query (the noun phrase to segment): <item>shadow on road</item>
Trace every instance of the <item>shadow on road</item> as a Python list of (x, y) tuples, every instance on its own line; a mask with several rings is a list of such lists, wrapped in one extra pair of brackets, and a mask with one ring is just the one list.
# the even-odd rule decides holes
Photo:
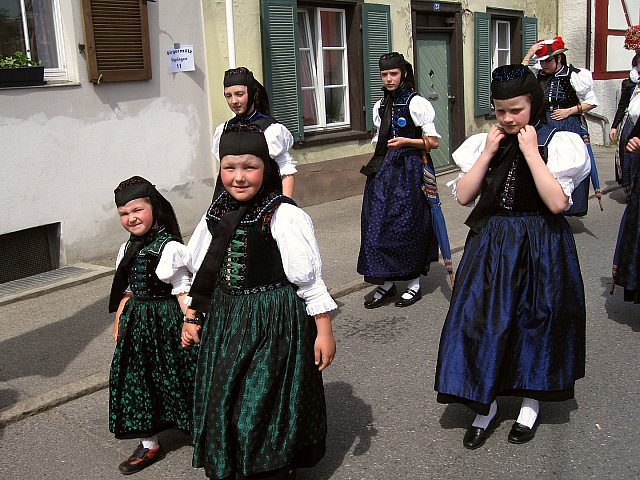
[(613, 296), (610, 293), (611, 277), (601, 277), (601, 282), (603, 289), (603, 295), (605, 298), (605, 308), (608, 318), (622, 325), (626, 325), (630, 327), (633, 332), (640, 332), (640, 320), (638, 317), (638, 306), (630, 302), (624, 302), (623, 297), (624, 288), (618, 285), (615, 287)]
[[(71, 362), (79, 356), (96, 337), (103, 334), (106, 327), (112, 323), (112, 316), (107, 313), (107, 297), (100, 300), (68, 317), (52, 324), (40, 327), (19, 336), (0, 342), (0, 381), (8, 381), (25, 377), (36, 376), (51, 378), (63, 374)], [(3, 394), (0, 398), (0, 408), (4, 408), (15, 403), (16, 399)]]
[(353, 448), (352, 455), (357, 456), (365, 454), (371, 446), (371, 437), (376, 435), (377, 431), (373, 425), (373, 416), (371, 406), (358, 397), (353, 395), (353, 388), (350, 384), (343, 382), (332, 382), (325, 385), (325, 393), (327, 405), (328, 423), (327, 449), (325, 457), (315, 468), (307, 470), (299, 470), (298, 479), (303, 480), (325, 480), (331, 478), (333, 474), (343, 463), (345, 458)]

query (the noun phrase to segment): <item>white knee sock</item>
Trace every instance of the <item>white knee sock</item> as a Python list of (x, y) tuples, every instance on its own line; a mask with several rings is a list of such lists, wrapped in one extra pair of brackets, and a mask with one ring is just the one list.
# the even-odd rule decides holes
[[(416, 277), (418, 278), (413, 279), (408, 282), (407, 289), (416, 292), (420, 289), (420, 277)], [(410, 300), (412, 297), (412, 295), (405, 293), (401, 297), (406, 300)]]
[(143, 446), (143, 448), (149, 449), (153, 449), (159, 445), (158, 438), (157, 434), (153, 436), (148, 438), (144, 438), (140, 440)]
[(537, 417), (539, 412), (539, 403), (537, 400), (524, 397), (523, 399), (519, 415), (516, 421), (521, 424), (531, 428), (534, 426)]
[(473, 427), (477, 427), (485, 429), (487, 428), (489, 424), (493, 419), (497, 412), (497, 402), (495, 399), (490, 406), (490, 410), (488, 415), (476, 415), (476, 416), (472, 424)]
[[(393, 281), (385, 281), (384, 284), (377, 287), (380, 288), (386, 292), (390, 290), (393, 287), (394, 283)], [(380, 294), (378, 289), (374, 292), (374, 299), (379, 300), (382, 296), (382, 294)]]

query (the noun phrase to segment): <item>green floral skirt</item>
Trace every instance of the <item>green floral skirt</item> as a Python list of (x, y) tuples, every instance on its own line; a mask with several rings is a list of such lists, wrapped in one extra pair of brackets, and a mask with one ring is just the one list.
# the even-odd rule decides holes
[(168, 428), (176, 427), (191, 432), (192, 421), (191, 412), (194, 376), (197, 359), (197, 349), (186, 350), (181, 347), (180, 338), (183, 316), (175, 297), (158, 300), (138, 300), (132, 297), (126, 304), (119, 323), (119, 335), (112, 362), (110, 376), (110, 404), (109, 429), (118, 438), (141, 438), (148, 437)]
[(194, 398), (193, 467), (204, 467), (207, 477), (221, 479), (239, 473), (246, 476), (287, 467), (310, 467), (324, 456), (326, 431), (326, 413), (322, 376), (314, 362), (314, 347), (316, 328), (314, 319), (306, 314), (305, 305), (290, 285), (264, 292), (233, 296), (218, 289), (214, 292), (209, 313), (202, 331)]

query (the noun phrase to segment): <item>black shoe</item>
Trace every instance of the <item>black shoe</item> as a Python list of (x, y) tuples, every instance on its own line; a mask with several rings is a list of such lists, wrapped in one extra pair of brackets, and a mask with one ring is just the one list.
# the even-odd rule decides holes
[(490, 433), (499, 423), (499, 411), (496, 409), (496, 413), (485, 430), (479, 427), (470, 426), (466, 432), (463, 441), (463, 446), (468, 449), (476, 449), (484, 445)]
[(409, 306), (413, 304), (422, 298), (421, 291), (419, 287), (417, 291), (411, 289), (407, 289), (403, 295), (408, 294), (412, 297), (406, 300), (402, 295), (395, 303), (395, 307), (405, 307)]
[(119, 465), (119, 469), (122, 474), (127, 475), (136, 473), (156, 462), (164, 458), (167, 452), (159, 444), (158, 448), (153, 450), (145, 448), (140, 443), (136, 449), (130, 457)]
[(538, 420), (537, 417), (532, 429), (518, 422), (514, 422), (508, 436), (508, 442), (515, 444), (523, 444), (528, 442), (532, 440), (535, 436), (536, 431), (538, 424)]
[[(364, 305), (365, 308), (370, 309), (377, 308), (387, 303), (389, 299), (395, 297), (397, 291), (394, 283), (390, 289), (386, 291), (380, 286), (378, 286), (373, 295), (369, 300), (365, 300)], [(375, 297), (375, 293), (378, 293), (382, 295), (380, 298), (376, 299)]]

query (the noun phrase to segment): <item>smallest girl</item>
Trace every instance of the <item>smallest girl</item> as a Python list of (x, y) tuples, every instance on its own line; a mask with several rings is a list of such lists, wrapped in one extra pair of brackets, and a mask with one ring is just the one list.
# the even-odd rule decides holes
[(122, 245), (117, 256), (117, 267), (112, 286), (108, 310), (116, 313), (112, 337), (117, 341), (110, 372), (109, 429), (118, 439), (141, 438), (140, 443), (131, 456), (119, 465), (120, 472), (126, 475), (135, 473), (164, 458), (166, 453), (158, 441), (157, 433), (173, 426), (189, 433), (192, 424), (190, 408), (193, 395), (193, 382), (198, 350), (181, 349), (180, 338), (184, 309), (183, 300), (190, 288), (190, 274), (183, 260), (186, 251), (175, 214), (171, 205), (150, 182), (140, 176), (134, 176), (120, 183), (115, 190), (115, 200), (122, 225), (130, 234), (129, 240)]

